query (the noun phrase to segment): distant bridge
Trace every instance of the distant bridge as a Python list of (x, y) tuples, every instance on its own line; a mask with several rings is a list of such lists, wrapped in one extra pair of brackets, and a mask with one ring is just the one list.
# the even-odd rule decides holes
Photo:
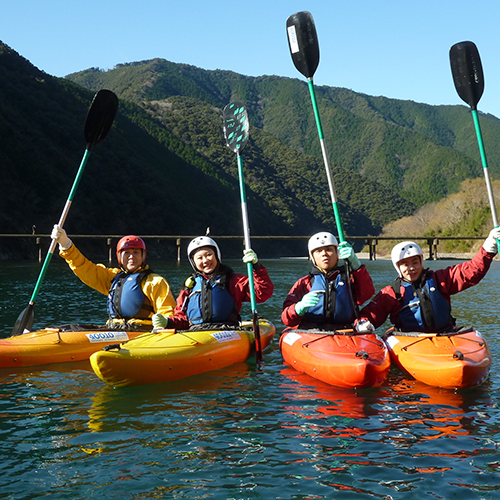
[[(487, 236), (461, 236), (457, 237), (445, 236), (439, 237), (417, 236), (389, 237), (391, 236), (346, 236), (346, 240), (353, 242), (356, 241), (364, 241), (369, 248), (369, 260), (376, 260), (376, 248), (379, 241), (388, 240), (404, 241), (409, 240), (419, 243), (426, 242), (420, 246), (428, 245), (428, 259), (433, 260), (438, 260), (438, 246), (440, 241), (447, 240), (484, 240)], [(38, 258), (41, 263), (42, 259), (42, 249), (48, 248), (49, 242), (43, 240), (50, 240), (50, 234), (31, 234), (0, 234), (0, 247), (2, 239), (7, 238), (25, 238), (34, 239), (38, 249)], [(123, 235), (69, 235), (73, 239), (83, 239), (106, 240), (108, 248), (108, 259), (111, 263), (114, 254), (115, 244)], [(174, 240), (177, 247), (177, 257), (180, 262), (181, 259), (181, 245), (182, 241), (188, 241), (200, 235), (140, 235), (145, 240)], [(311, 236), (256, 236), (252, 235), (251, 240), (308, 240)], [(243, 236), (229, 236), (209, 235), (216, 240), (228, 239), (237, 240), (243, 240)]]

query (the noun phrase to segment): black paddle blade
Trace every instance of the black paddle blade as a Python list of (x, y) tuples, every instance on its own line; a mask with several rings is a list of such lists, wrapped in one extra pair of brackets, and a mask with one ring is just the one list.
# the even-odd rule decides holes
[(315, 25), (312, 15), (308, 11), (304, 11), (291, 15), (287, 20), (287, 32), (290, 51), (293, 62), (298, 71), (303, 74), (306, 78), (312, 78), (319, 64), (319, 47)]
[(475, 44), (470, 41), (464, 41), (453, 45), (450, 50), (450, 59), (452, 75), (456, 89), (461, 99), (465, 102), (470, 105), (471, 109), (475, 110), (484, 90), (484, 78), (482, 66), (478, 50)]
[(223, 111), (224, 129), (224, 133), (227, 146), (234, 152), (242, 150), (246, 143), (249, 136), (249, 126), (248, 115), (244, 104), (236, 101), (226, 105)]
[(87, 114), (84, 130), (84, 135), (87, 146), (89, 150), (94, 146), (102, 141), (107, 135), (113, 123), (118, 107), (118, 97), (111, 91), (103, 89), (96, 93)]
[(256, 309), (253, 312), (253, 325), (255, 342), (256, 356), (256, 362), (258, 363), (262, 362), (263, 357), (262, 352), (261, 340), (260, 335), (260, 328), (258, 316)]
[(26, 331), (31, 331), (33, 325), (34, 319), (34, 304), (30, 303), (21, 313), (17, 319), (10, 336), (15, 336), (23, 334)]

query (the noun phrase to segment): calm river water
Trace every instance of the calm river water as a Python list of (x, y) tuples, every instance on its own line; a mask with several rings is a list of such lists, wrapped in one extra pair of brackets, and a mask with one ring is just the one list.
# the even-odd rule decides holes
[[(457, 392), (430, 387), (406, 378), (393, 368), (383, 387), (358, 391), (340, 390), (302, 375), (284, 365), (278, 347), (278, 334), (264, 354), (264, 363), (259, 370), (253, 362), (239, 364), (192, 379), (137, 388), (112, 389), (95, 377), (88, 362), (23, 369), (0, 369), (0, 499), (56, 498), (73, 500), (90, 498), (143, 499), (153, 498), (226, 499), (478, 499), (500, 499), (500, 370), (499, 308), (500, 304), (500, 264), (495, 261), (487, 277), (477, 286), (454, 297), (454, 312), (461, 324), (474, 324), (488, 341), (494, 358), (490, 377), (481, 387)], [(83, 286), (55, 255), (35, 304), (35, 328), (71, 322), (105, 322), (105, 297)], [(8, 337), (16, 318), (28, 303), (41, 266), (32, 262), (0, 262), (0, 336)], [(306, 260), (264, 261), (276, 285), (274, 297), (259, 308), (259, 313), (275, 323), (279, 333), (281, 305), (293, 282), (309, 270)], [(176, 293), (189, 271), (188, 263), (157, 261), (150, 265), (167, 278)], [(378, 290), (395, 278), (390, 261), (366, 262)], [(457, 262), (439, 261), (428, 264), (435, 269)], [(237, 271), (246, 272), (242, 262), (228, 261)]]

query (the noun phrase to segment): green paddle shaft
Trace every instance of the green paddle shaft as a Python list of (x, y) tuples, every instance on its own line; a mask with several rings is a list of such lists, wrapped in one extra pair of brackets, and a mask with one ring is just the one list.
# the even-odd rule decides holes
[[(251, 249), (250, 237), (249, 233), (248, 214), (244, 181), (242, 160), (240, 154), (237, 152), (237, 160), (240, 192), (243, 226), (244, 234), (245, 250)], [(254, 286), (253, 270), (253, 266), (250, 261), (247, 266), (249, 282), (251, 305), (252, 311), (256, 311), (256, 302)]]
[[(483, 143), (481, 129), (480, 127), (478, 113), (476, 109), (471, 110), (474, 122), (480, 153), (484, 174), (489, 200), (494, 226), (495, 228), (499, 226), (498, 221), (493, 192), (492, 186), (488, 170), (486, 155)], [(497, 242), (498, 245), (498, 239)]]
[(334, 213), (337, 228), (340, 242), (344, 242), (345, 240), (339, 211), (337, 198), (335, 190), (333, 178), (329, 162), (325, 139), (324, 138), (322, 126), (318, 107), (314, 88), (313, 79), (312, 77), (308, 78), (308, 82), (315, 118), (319, 136), (323, 158), (328, 182)]
[[(248, 212), (247, 207), (245, 186), (244, 182), (243, 165), (239, 150), (236, 150), (241, 204), (244, 238), (245, 250), (251, 249), (249, 225), (248, 222)], [(253, 319), (256, 348), (256, 358), (257, 362), (262, 362), (262, 354), (260, 332), (258, 320), (253, 271), (253, 264), (249, 261), (247, 264), (247, 271), (249, 282), (250, 299)]]
[[(58, 224), (62, 229), (72, 203), (73, 199), (87, 162), (90, 150), (86, 149), (71, 190)], [(34, 303), (38, 294), (48, 267), (54, 252), (57, 242), (52, 240), (46, 257), (30, 300), (30, 304)]]

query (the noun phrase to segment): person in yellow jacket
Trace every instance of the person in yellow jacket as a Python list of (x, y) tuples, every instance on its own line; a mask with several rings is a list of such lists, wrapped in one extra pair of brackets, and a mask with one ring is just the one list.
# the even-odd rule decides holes
[(158, 313), (166, 317), (173, 317), (176, 304), (168, 282), (161, 276), (155, 273), (145, 264), (146, 256), (146, 247), (144, 242), (141, 238), (131, 235), (122, 237), (117, 245), (116, 255), (120, 268), (109, 268), (102, 264), (95, 264), (86, 258), (76, 247), (67, 235), (65, 230), (56, 224), (52, 231), (51, 236), (59, 245), (59, 255), (65, 259), (71, 269), (82, 282), (108, 297), (107, 304), (109, 318), (106, 324), (106, 328), (118, 330), (151, 331), (153, 314)]

